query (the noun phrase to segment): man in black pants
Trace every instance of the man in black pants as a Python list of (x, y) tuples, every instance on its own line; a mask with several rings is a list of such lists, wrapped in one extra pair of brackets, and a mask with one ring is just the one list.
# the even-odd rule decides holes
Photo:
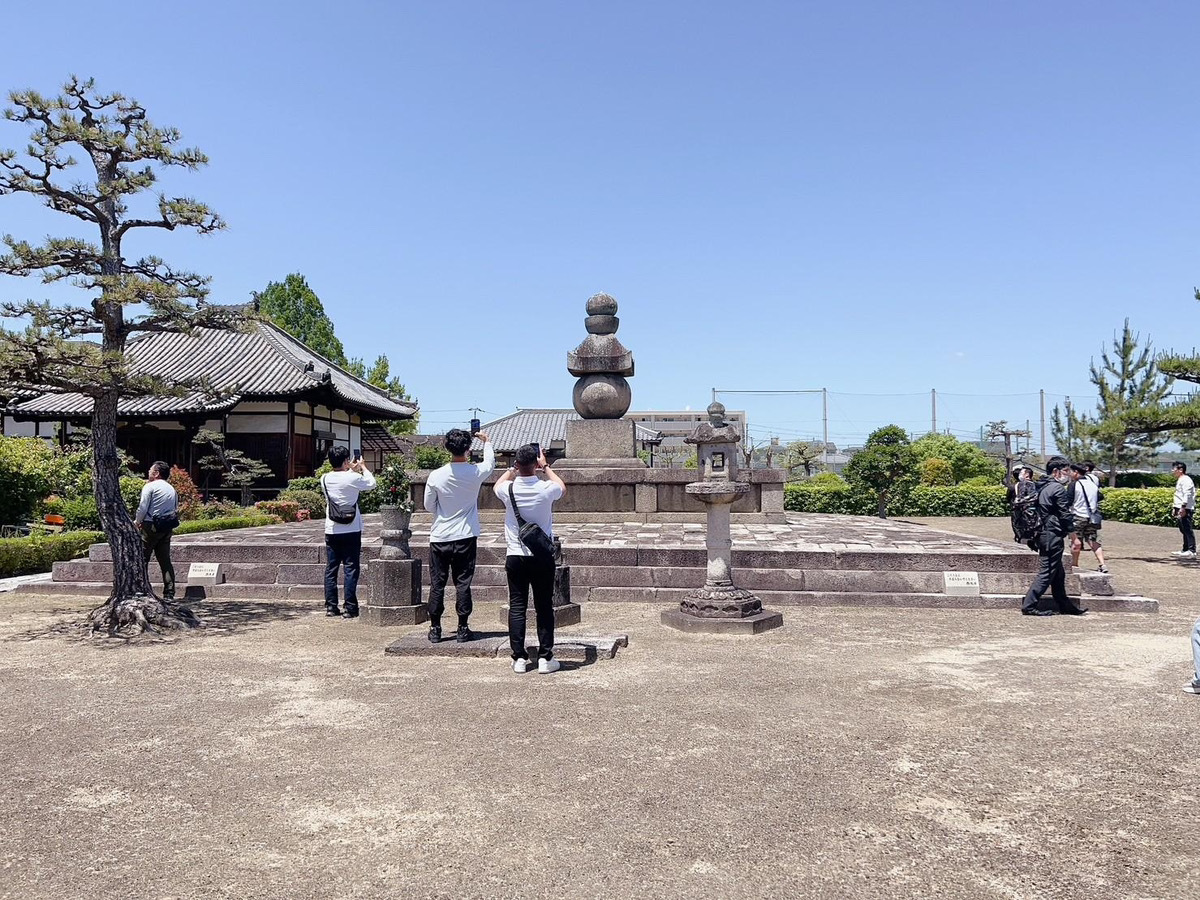
[[(538, 640), (538, 672), (544, 674), (557, 671), (561, 666), (553, 656), (554, 630), (553, 598), (555, 563), (552, 556), (536, 556), (521, 542), (518, 515), (523, 522), (536, 524), (549, 538), (553, 538), (552, 509), (554, 502), (565, 495), (566, 486), (558, 475), (552, 471), (543, 454), (533, 445), (525, 445), (518, 450), (515, 457), (516, 465), (502, 476), (495, 486), (495, 494), (505, 506), (506, 572), (509, 591), (509, 628), (513, 670), (520, 675), (528, 670), (529, 661), (525, 642), (529, 593), (532, 587), (536, 616)], [(545, 480), (538, 478), (538, 471), (544, 472)]]
[[(1058, 614), (1082, 615), (1088, 611), (1078, 607), (1067, 595), (1065, 587), (1065, 573), (1063, 557), (1066, 536), (1074, 530), (1075, 524), (1070, 496), (1066, 486), (1070, 479), (1070, 462), (1061, 456), (1054, 456), (1047, 461), (1048, 475), (1039, 479), (1037, 506), (1042, 518), (1042, 528), (1036, 542), (1040, 564), (1039, 571), (1023, 602), (1022, 613), (1026, 615), (1046, 616)], [(1053, 605), (1044, 602), (1044, 595), (1050, 589)]]

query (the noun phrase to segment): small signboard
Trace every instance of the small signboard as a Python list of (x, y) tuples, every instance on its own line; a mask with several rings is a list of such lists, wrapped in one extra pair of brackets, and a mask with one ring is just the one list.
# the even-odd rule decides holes
[(958, 596), (980, 596), (980, 589), (978, 573), (973, 571), (945, 571), (944, 576), (944, 594)]
[(192, 563), (189, 567), (187, 581), (189, 585), (217, 585), (225, 582), (225, 577), (220, 563)]

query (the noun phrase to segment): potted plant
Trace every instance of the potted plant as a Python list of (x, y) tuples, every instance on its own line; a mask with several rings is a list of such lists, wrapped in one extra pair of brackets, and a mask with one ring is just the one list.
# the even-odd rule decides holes
[(414, 506), (411, 495), (411, 481), (405, 465), (406, 461), (402, 456), (393, 454), (386, 457), (380, 470), (377, 474), (376, 491), (380, 501), (381, 526), (384, 531), (393, 531), (404, 532), (408, 530)]

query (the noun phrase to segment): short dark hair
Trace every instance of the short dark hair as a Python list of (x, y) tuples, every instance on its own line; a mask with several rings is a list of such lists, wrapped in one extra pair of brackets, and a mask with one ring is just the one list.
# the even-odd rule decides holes
[(1080, 475), (1085, 475), (1089, 473), (1085, 465), (1080, 463), (1074, 463), (1076, 464), (1071, 464), (1070, 468), (1074, 471)]
[(1020, 472), (1027, 472), (1031, 478), (1034, 475), (1033, 470), (1028, 466), (1024, 466), (1020, 467)]
[(472, 444), (472, 437), (465, 429), (455, 428), (448, 431), (445, 436), (444, 443), (445, 448), (454, 456), (461, 456), (466, 455)]
[(533, 444), (526, 444), (517, 450), (515, 456), (515, 461), (518, 467), (525, 468), (536, 464), (538, 458), (538, 454), (537, 450)]
[(1056, 455), (1047, 460), (1046, 467), (1047, 474), (1055, 471), (1070, 467), (1071, 463), (1065, 457)]
[(151, 467), (160, 479), (168, 479), (171, 472), (171, 468), (169, 464), (162, 460), (153, 462)]
[(1088, 460), (1083, 462), (1083, 466), (1085, 467), (1087, 473), (1091, 473), (1096, 468), (1096, 464), (1092, 461)]
[(1173, 469), (1178, 469), (1185, 474), (1187, 473), (1187, 464), (1181, 461), (1177, 461), (1172, 464)]
[(334, 446), (329, 450), (328, 455), (329, 462), (332, 468), (336, 469), (340, 469), (349, 458), (350, 452), (348, 448), (340, 446)]

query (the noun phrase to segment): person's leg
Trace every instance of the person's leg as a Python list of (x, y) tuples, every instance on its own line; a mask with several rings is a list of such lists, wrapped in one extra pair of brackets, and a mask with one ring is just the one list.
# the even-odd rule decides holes
[(528, 658), (525, 642), (527, 609), (530, 584), (529, 572), (527, 566), (528, 558), (521, 556), (506, 556), (505, 567), (509, 592), (509, 631), (511, 655), (514, 660)]
[(174, 599), (176, 586), (175, 572), (171, 558), (171, 543), (172, 531), (168, 530), (157, 537), (154, 548), (155, 556), (160, 566), (163, 578), (163, 599)]
[(444, 594), (450, 566), (449, 558), (451, 543), (439, 542), (435, 543), (431, 542), (429, 548), (430, 585), (429, 592), (428, 607), (431, 631), (434, 627), (440, 630), (440, 622), (444, 607)]
[(1191, 644), (1194, 666), (1194, 671), (1192, 685), (1196, 692), (1200, 692), (1200, 618), (1195, 623), (1191, 636)]
[(1181, 520), (1181, 529), (1183, 537), (1185, 552), (1195, 552), (1196, 548), (1196, 544), (1193, 526), (1194, 510), (1185, 510), (1184, 514)]
[(1097, 534), (1093, 534), (1090, 541), (1092, 550), (1097, 560), (1098, 565), (1101, 571), (1106, 571), (1103, 549)]
[(1078, 563), (1083, 547), (1083, 539), (1079, 531), (1071, 534), (1071, 563), (1073, 568), (1077, 567)]
[(1076, 605), (1066, 592), (1064, 558), (1065, 542), (1061, 539), (1057, 539), (1059, 553), (1050, 555), (1051, 567), (1050, 575), (1051, 579), (1051, 597), (1054, 609), (1060, 614), (1079, 614), (1085, 611)]
[(535, 608), (539, 648), (538, 653), (539, 659), (551, 659), (553, 655), (554, 634), (553, 596), (555, 569), (552, 561), (534, 563), (531, 559), (532, 566), (531, 583)]
[(472, 537), (455, 542), (451, 563), (456, 593), (456, 610), (459, 628), (466, 628), (473, 608), (471, 588), (477, 558), (477, 538)]
[(340, 558), (335, 540), (338, 535), (326, 534), (326, 564), (324, 576), (324, 601), (328, 614), (338, 614), (338, 595), (337, 580)]
[(1022, 612), (1026, 614), (1033, 614), (1037, 611), (1040, 601), (1051, 582), (1051, 567), (1050, 558), (1043, 542), (1045, 537), (1041, 537), (1038, 542), (1037, 548), (1039, 553), (1039, 570), (1023, 601)]
[(342, 539), (341, 557), (344, 573), (344, 611), (347, 616), (354, 617), (358, 615), (357, 585), (360, 572), (361, 541), (362, 535), (361, 530), (337, 536)]

